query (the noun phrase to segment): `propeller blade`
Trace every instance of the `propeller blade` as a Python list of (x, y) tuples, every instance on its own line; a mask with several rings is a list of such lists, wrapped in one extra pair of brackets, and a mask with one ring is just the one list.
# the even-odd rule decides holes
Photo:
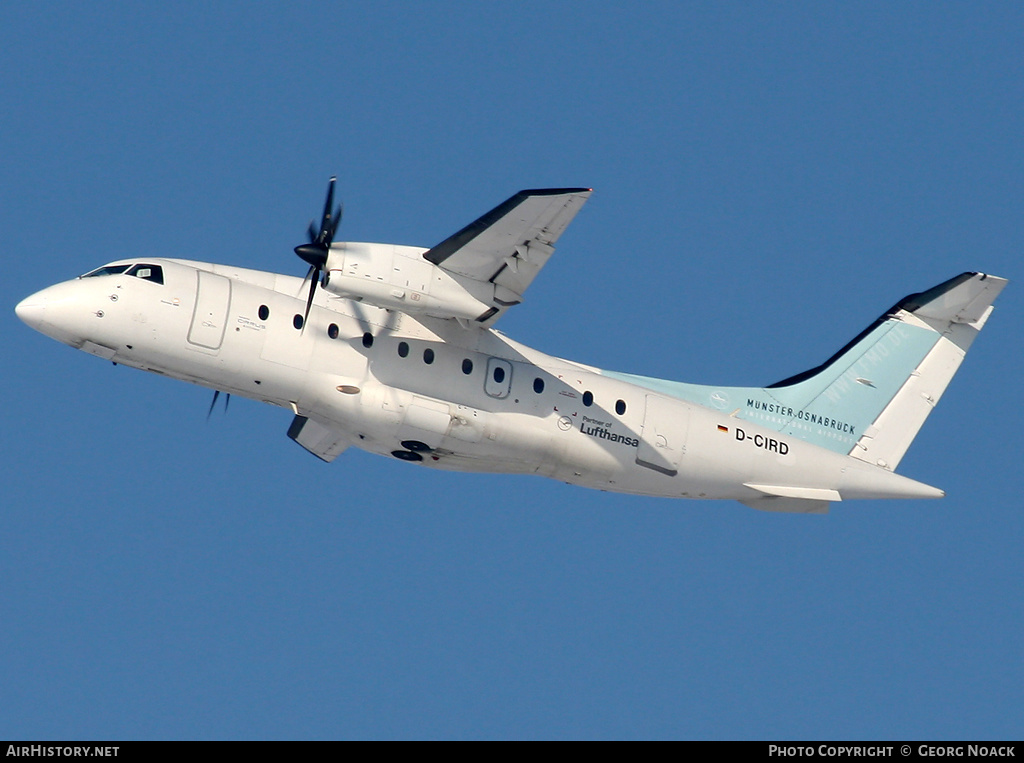
[[(220, 394), (220, 390), (215, 390), (207, 415), (206, 420), (208, 422), (215, 407)], [(224, 411), (226, 415), (231, 396), (230, 393), (225, 393), (225, 400)]]
[(206, 419), (208, 422), (220, 394), (220, 390), (215, 390), (213, 396)]
[(313, 265), (311, 265), (306, 274), (303, 281), (300, 291), (304, 291), (307, 281), (309, 281), (311, 275), (316, 271), (316, 267)]
[(311, 272), (315, 270), (316, 272), (310, 283), (310, 289), (306, 304), (305, 311), (303, 318), (302, 332), (304, 333), (304, 331), (314, 297), (316, 286), (319, 279), (319, 268), (311, 268)]
[[(302, 281), (302, 285), (299, 291), (300, 292), (294, 296), (298, 296), (306, 290), (306, 284), (309, 283), (309, 279), (311, 278), (315, 280), (318, 274), (316, 270), (316, 265), (309, 265), (309, 269), (306, 272), (306, 277)], [(303, 316), (302, 323), (304, 327), (306, 321)]]
[[(320, 235), (317, 239), (318, 243), (322, 241), (329, 247), (333, 234), (336, 229), (337, 225), (331, 226), (333, 205), (334, 189), (336, 181), (336, 177), (332, 176), (330, 180), (321, 223)], [(330, 231), (331, 237), (327, 239), (326, 235)]]
[(308, 231), (309, 242), (295, 247), (294, 252), (310, 266), (303, 283), (305, 289), (305, 280), (311, 280), (303, 318), (303, 332), (310, 313), (315, 294), (317, 284), (326, 268), (330, 248), (341, 221), (344, 206), (340, 204), (334, 209), (334, 191), (337, 178), (332, 176), (329, 182), (319, 232), (311, 221)]
[(342, 219), (343, 213), (343, 204), (340, 202), (334, 213), (333, 224), (331, 230), (330, 242), (333, 242), (333, 239)]

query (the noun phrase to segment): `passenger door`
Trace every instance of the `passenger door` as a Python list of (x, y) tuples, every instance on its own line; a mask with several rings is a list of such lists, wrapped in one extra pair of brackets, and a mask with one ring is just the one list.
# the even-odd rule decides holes
[(213, 351), (219, 350), (223, 341), (228, 316), (231, 293), (231, 279), (203, 270), (197, 270), (197, 281), (196, 300), (187, 339), (190, 344)]

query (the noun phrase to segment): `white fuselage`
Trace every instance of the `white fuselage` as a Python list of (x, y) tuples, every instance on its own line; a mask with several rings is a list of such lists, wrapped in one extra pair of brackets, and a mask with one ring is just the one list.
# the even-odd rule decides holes
[(448, 470), (535, 474), (602, 490), (672, 497), (749, 499), (760, 494), (748, 485), (791, 486), (800, 495), (824, 500), (929, 495), (919, 483), (729, 415), (603, 375), (600, 370), (537, 352), (491, 329), (373, 306), (319, 290), (305, 327), (301, 326), (306, 291), (300, 278), (206, 263), (152, 258), (163, 271), (162, 283), (122, 274), (76, 279), (47, 288), (20, 303), (17, 314), (33, 327), (72, 346), (119, 363), (284, 407), (334, 432), (348, 445)]

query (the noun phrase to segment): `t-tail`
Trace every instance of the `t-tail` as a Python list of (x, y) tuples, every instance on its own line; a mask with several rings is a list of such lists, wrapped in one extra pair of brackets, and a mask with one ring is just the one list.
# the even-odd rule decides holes
[(926, 291), (902, 299), (821, 366), (774, 384), (743, 400), (743, 417), (754, 418), (783, 432), (843, 453), (891, 471), (895, 469), (958, 369), (968, 349), (992, 312), (992, 304), (1008, 281), (1002, 278), (968, 271)]
[(962, 362), (964, 356), (991, 313), (993, 302), (1007, 283), (1006, 279), (968, 271), (919, 294), (912, 294), (898, 302), (822, 365), (763, 388), (715, 387), (674, 382), (611, 373), (668, 394), (722, 410), (727, 413), (891, 471), (896, 468)]

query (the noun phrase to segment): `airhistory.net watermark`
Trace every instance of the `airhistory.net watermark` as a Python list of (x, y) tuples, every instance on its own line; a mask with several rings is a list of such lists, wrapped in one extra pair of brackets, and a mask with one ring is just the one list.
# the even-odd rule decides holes
[(7, 745), (6, 756), (27, 757), (114, 757), (118, 755), (119, 746), (62, 746), (33, 744), (33, 745), (12, 745)]

